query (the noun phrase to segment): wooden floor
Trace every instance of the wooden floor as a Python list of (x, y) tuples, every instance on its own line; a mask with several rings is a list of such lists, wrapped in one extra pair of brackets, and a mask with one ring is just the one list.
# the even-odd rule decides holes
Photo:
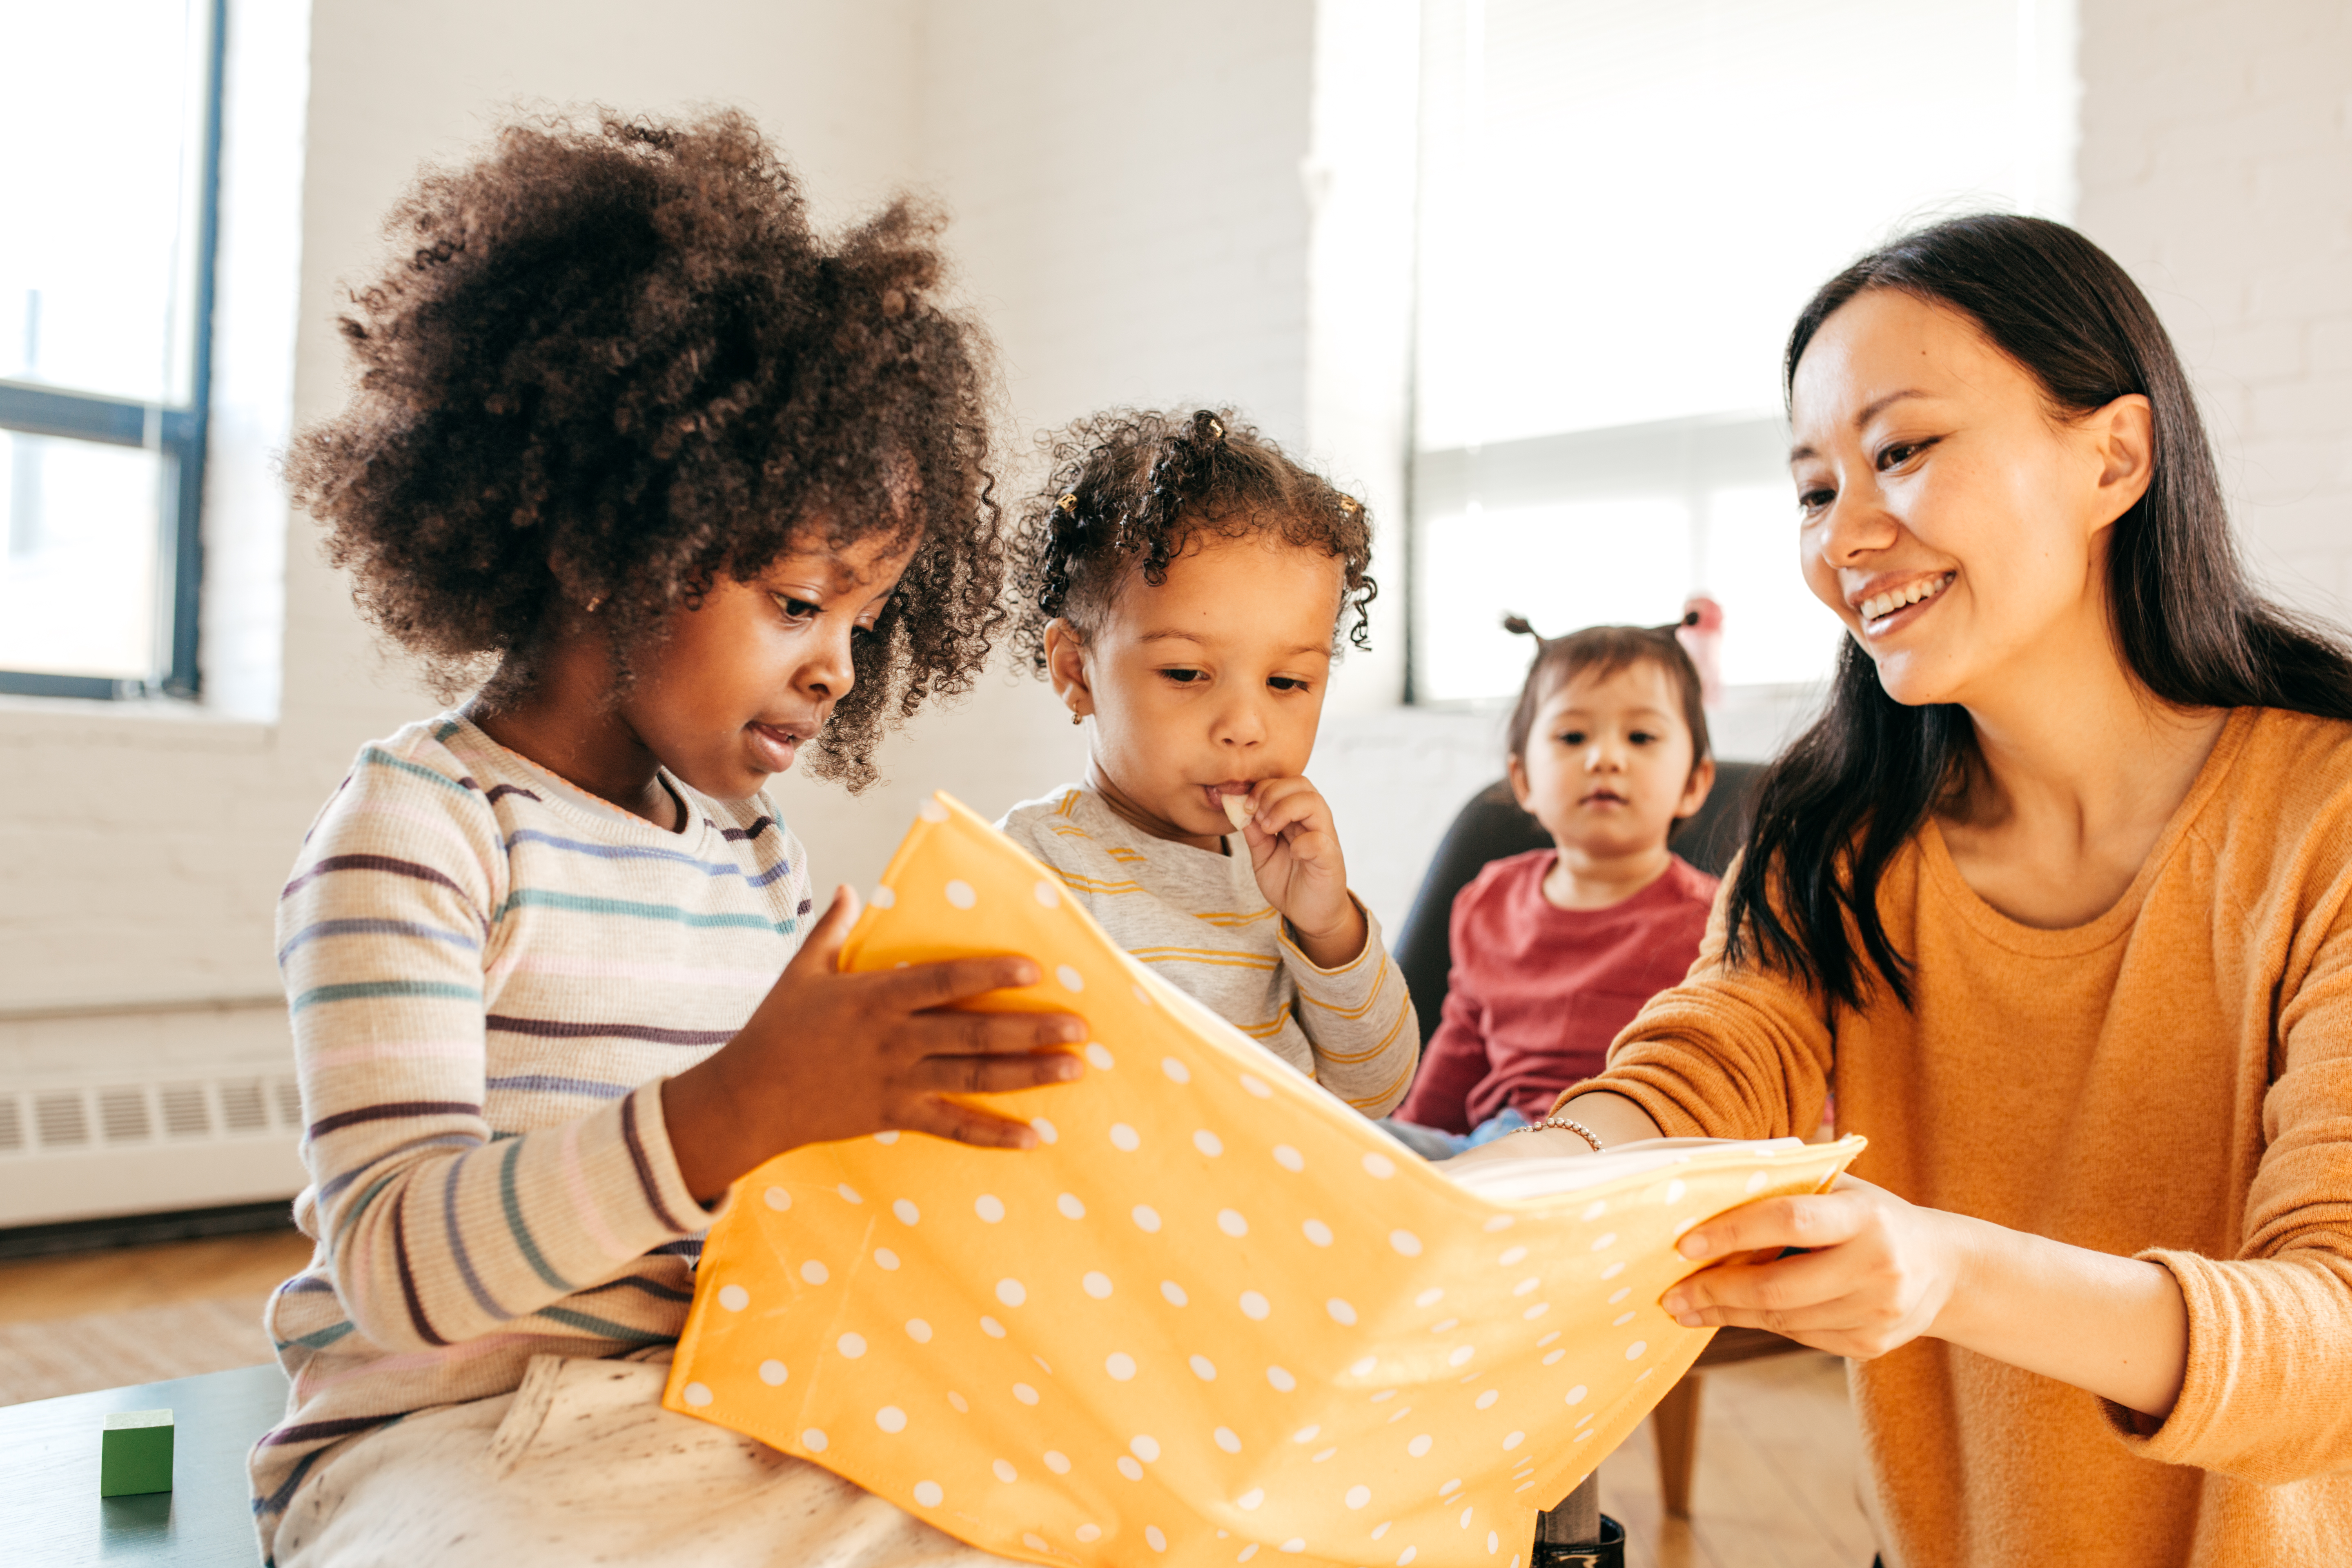
[(290, 1230), (216, 1237), (93, 1253), (0, 1261), (0, 1324), (43, 1321), (198, 1300), (264, 1295), (308, 1263), (312, 1245), (307, 1237)]
[(308, 1262), (310, 1243), (291, 1231), (174, 1243), (111, 1251), (0, 1262), (0, 1405), (220, 1370), (268, 1360), (272, 1353), (260, 1320), (268, 1292)]
[(1700, 1431), (1691, 1491), (1692, 1518), (1675, 1520), (1664, 1515), (1648, 1422), (1601, 1467), (1601, 1508), (1628, 1530), (1627, 1568), (1870, 1568), (1875, 1548), (1859, 1502), (1857, 1436), (1841, 1359), (1807, 1352), (1744, 1363), (1703, 1373)]
[[(1602, 1465), (1602, 1508), (1628, 1529), (1628, 1568), (1870, 1568), (1874, 1547), (1856, 1497), (1856, 1436), (1840, 1360), (1807, 1352), (1746, 1363), (1705, 1373), (1690, 1520), (1664, 1516), (1648, 1425)], [(268, 1358), (259, 1316), (268, 1291), (309, 1261), (310, 1242), (292, 1233), (216, 1238), (61, 1258), (0, 1262), (0, 1405), (244, 1365)]]

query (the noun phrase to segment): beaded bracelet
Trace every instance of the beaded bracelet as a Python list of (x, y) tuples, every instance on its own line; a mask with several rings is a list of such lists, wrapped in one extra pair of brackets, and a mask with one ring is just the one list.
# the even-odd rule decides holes
[(1518, 1132), (1533, 1131), (1544, 1129), (1559, 1129), (1572, 1131), (1588, 1142), (1596, 1154), (1603, 1152), (1603, 1143), (1592, 1131), (1580, 1122), (1566, 1117), (1552, 1115), (1515, 1131)]

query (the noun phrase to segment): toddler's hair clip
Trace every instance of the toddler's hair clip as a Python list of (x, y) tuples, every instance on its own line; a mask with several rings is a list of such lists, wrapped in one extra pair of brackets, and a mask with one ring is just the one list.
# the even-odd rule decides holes
[(1343, 494), (1339, 497), (1339, 505), (1344, 513), (1352, 516), (1363, 511), (1361, 504), (1352, 497)]
[(1212, 441), (1223, 441), (1226, 437), (1226, 428), (1217, 417), (1203, 411), (1203, 416)]
[(1075, 516), (1077, 498), (1073, 490), (1061, 496), (1056, 503), (1056, 508), (1066, 515)]

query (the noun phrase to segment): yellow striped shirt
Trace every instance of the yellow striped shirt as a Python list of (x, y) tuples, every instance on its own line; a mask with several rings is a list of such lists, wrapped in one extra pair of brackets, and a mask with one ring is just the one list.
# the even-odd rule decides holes
[(1335, 969), (1319, 969), (1297, 944), (1256, 883), (1246, 847), (1233, 834), (1223, 854), (1151, 837), (1117, 816), (1098, 795), (1079, 785), (1013, 807), (997, 826), (1054, 872), (1115, 942), (1368, 1117), (1382, 1115), (1402, 1100), (1415, 1068), (1419, 1037), (1411, 996), (1369, 910), (1367, 945), (1355, 959)]

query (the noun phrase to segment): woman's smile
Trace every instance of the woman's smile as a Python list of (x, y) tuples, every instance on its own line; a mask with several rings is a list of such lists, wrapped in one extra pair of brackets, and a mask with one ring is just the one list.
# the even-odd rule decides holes
[(1956, 572), (1945, 571), (1888, 586), (1865, 584), (1865, 595), (1850, 601), (1860, 616), (1865, 634), (1874, 637), (1910, 623), (1956, 579)]

